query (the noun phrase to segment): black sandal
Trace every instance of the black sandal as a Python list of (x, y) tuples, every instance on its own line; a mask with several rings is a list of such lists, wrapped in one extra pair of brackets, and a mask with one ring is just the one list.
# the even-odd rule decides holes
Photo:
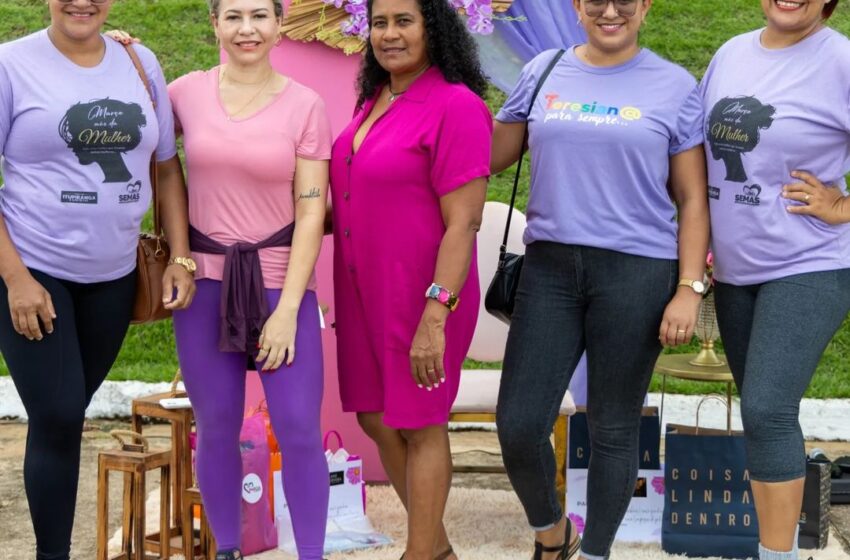
[(562, 545), (550, 547), (546, 547), (536, 540), (534, 546), (535, 548), (533, 560), (542, 560), (542, 555), (544, 552), (549, 553), (557, 552), (559, 553), (555, 560), (569, 560), (579, 551), (581, 543), (581, 538), (578, 534), (574, 542), (570, 541), (572, 530), (572, 521), (567, 517), (566, 520), (565, 541)]
[(225, 551), (220, 551), (216, 553), (215, 560), (243, 560), (243, 556), (240, 550), (236, 549)]
[[(453, 547), (449, 546), (449, 548), (437, 556), (434, 560), (445, 560), (454, 553)], [(404, 560), (405, 554), (403, 554), (400, 559), (400, 560)]]
[(447, 560), (454, 552), (453, 547), (449, 545), (448, 549), (447, 549), (437, 556), (434, 560)]

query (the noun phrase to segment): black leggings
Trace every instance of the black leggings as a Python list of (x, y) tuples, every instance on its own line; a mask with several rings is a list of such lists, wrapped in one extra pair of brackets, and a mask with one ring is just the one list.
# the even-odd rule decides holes
[(14, 331), (9, 311), (6, 285), (0, 280), (0, 348), (29, 418), (24, 469), (24, 482), (36, 538), (38, 560), (69, 560), (79, 472), (81, 437), (86, 407), (105, 378), (117, 356), (129, 326), (136, 287), (136, 272), (117, 280), (91, 284), (83, 284), (59, 280), (33, 269), (32, 275), (50, 293), (56, 313), (53, 334), (45, 334), (42, 341), (31, 341)]

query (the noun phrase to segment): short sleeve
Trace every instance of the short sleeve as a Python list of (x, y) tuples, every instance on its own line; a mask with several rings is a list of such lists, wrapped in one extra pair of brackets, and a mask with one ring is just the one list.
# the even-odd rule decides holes
[(7, 71), (4, 65), (0, 62), (0, 155), (5, 154), (5, 144), (10, 133), (13, 119), (13, 100), (11, 84)]
[(438, 196), (444, 196), (475, 179), (483, 177), (489, 177), (493, 126), (491, 115), (485, 103), (479, 97), (466, 88), (446, 101), (445, 108), (431, 152), (431, 178), (432, 186)]
[(699, 85), (695, 85), (685, 99), (680, 107), (670, 142), (669, 152), (671, 156), (687, 151), (703, 143), (704, 139), (704, 112), (702, 98)]
[(150, 83), (154, 100), (156, 104), (156, 114), (159, 127), (159, 137), (156, 152), (157, 161), (165, 161), (174, 157), (177, 153), (177, 149), (175, 137), (174, 117), (165, 78), (162, 69), (155, 56), (149, 49), (141, 46), (135, 46), (142, 61)]
[(318, 95), (314, 94), (315, 96), (303, 124), (296, 149), (297, 157), (310, 160), (327, 160), (331, 159), (332, 137), (331, 126), (323, 100)]
[(180, 120), (180, 115), (183, 104), (182, 102), (187, 89), (187, 84), (189, 80), (189, 75), (184, 75), (168, 84), (167, 88), (169, 99), (171, 103), (175, 128), (175, 135), (179, 137), (183, 132), (182, 124)]
[(497, 121), (506, 123), (528, 122), (528, 111), (539, 79), (548, 65), (557, 54), (558, 50), (549, 50), (542, 53), (533, 59), (523, 68), (519, 80), (506, 101), (496, 116)]

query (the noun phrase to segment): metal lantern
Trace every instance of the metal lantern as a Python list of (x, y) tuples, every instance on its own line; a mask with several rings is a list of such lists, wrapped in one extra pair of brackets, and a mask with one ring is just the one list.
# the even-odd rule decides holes
[(712, 291), (702, 300), (697, 322), (695, 329), (695, 333), (701, 344), (701, 349), (697, 356), (688, 363), (696, 366), (719, 367), (723, 366), (727, 363), (719, 358), (714, 349), (715, 342), (719, 337), (719, 330), (716, 316), (715, 307), (714, 292)]

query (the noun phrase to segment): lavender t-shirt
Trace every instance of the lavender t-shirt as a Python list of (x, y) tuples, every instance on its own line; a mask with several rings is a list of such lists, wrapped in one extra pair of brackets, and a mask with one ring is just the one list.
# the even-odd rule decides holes
[(545, 83), (529, 117), (527, 112), (536, 84), (555, 54), (555, 50), (542, 53), (526, 66), (516, 87), (496, 118), (505, 123), (528, 121), (532, 162), (531, 186), (527, 211), (528, 225), (524, 237), (526, 244), (542, 240), (597, 247), (652, 258), (677, 259), (676, 209), (667, 190), (670, 157), (703, 143), (703, 115), (696, 81), (687, 71), (646, 49), (624, 64), (611, 67), (592, 67), (578, 59), (574, 48), (566, 52)]
[(831, 226), (814, 217), (789, 214), (785, 206), (797, 203), (781, 198), (782, 185), (797, 181), (789, 175), (794, 170), (806, 170), (846, 191), (844, 176), (850, 169), (850, 40), (826, 27), (792, 47), (769, 50), (760, 45), (761, 29), (733, 38), (716, 53), (701, 84), (706, 116), (705, 122), (715, 275), (718, 280), (737, 285), (751, 285), (801, 273), (850, 268), (850, 225)]
[(152, 152), (156, 150), (158, 161), (168, 160), (176, 154), (172, 111), (163, 74), (155, 57), (145, 46), (135, 46), (152, 86), (157, 103), (156, 113), (133, 62), (120, 44), (105, 38), (105, 56), (99, 65), (88, 69), (75, 65), (55, 48), (44, 30), (0, 46), (0, 151), (5, 184), (0, 192), (0, 209), (14, 244), (26, 265), (55, 277), (85, 283), (114, 280), (132, 272), (135, 266), (136, 239), (151, 198), (149, 167)]

